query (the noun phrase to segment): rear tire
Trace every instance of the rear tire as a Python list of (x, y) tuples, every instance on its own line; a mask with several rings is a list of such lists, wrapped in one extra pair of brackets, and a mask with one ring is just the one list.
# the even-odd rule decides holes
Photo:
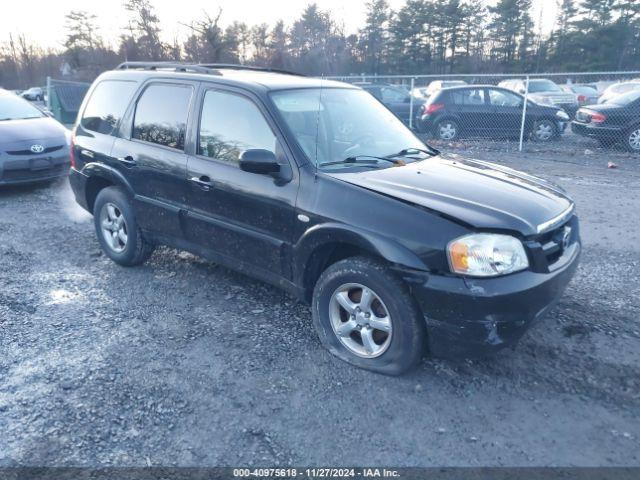
[(445, 141), (450, 141), (457, 140), (460, 135), (460, 128), (458, 124), (454, 121), (449, 119), (445, 119), (438, 122), (435, 127), (434, 131), (434, 135), (437, 139)]
[(133, 266), (141, 264), (149, 258), (153, 252), (155, 246), (146, 240), (139, 228), (127, 194), (121, 188), (112, 186), (100, 191), (96, 198), (93, 211), (96, 233), (101, 247), (104, 253), (115, 262), (123, 266)]
[(337, 357), (357, 367), (389, 375), (398, 375), (416, 366), (424, 354), (426, 337), (424, 321), (406, 285), (392, 274), (383, 263), (364, 257), (352, 257), (333, 264), (322, 273), (314, 288), (312, 305), (313, 321), (321, 341), (326, 348)]

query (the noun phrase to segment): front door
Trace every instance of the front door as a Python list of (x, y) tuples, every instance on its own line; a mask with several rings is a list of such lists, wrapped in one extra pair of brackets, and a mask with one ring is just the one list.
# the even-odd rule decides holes
[[(266, 112), (250, 97), (238, 92), (219, 89), (204, 90), (199, 101), (201, 106), (196, 141), (195, 155), (189, 157), (187, 168), (188, 188), (188, 211), (184, 222), (185, 234), (189, 240), (233, 262), (241, 269), (254, 268), (273, 275), (289, 277), (290, 273), (284, 266), (290, 263), (284, 261), (291, 243), (298, 182), (296, 168), (292, 169), (271, 121), (267, 120)], [(288, 180), (242, 171), (239, 167), (239, 156), (246, 149), (265, 149), (274, 152), (283, 169), (292, 174)]]
[(488, 89), (488, 93), (491, 106), (491, 122), (493, 133), (497, 136), (515, 137), (518, 136), (521, 128), (524, 98), (518, 94), (504, 89)]

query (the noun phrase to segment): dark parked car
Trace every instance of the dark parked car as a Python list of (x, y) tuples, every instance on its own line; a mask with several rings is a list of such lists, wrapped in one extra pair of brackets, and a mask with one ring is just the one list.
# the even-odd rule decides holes
[(400, 119), (405, 125), (409, 125), (410, 114), (412, 107), (413, 109), (414, 120), (411, 125), (415, 126), (421, 106), (426, 102), (422, 99), (413, 97), (413, 106), (411, 99), (412, 95), (404, 88), (392, 85), (376, 83), (357, 83), (355, 84), (368, 92), (380, 101)]
[(0, 89), (0, 185), (50, 180), (67, 175), (69, 168), (68, 131), (59, 123), (28, 102), (10, 92)]
[(620, 143), (624, 145), (628, 150), (640, 153), (640, 90), (634, 90), (616, 97), (603, 104), (592, 105), (581, 108), (576, 114), (576, 118), (572, 123), (572, 132), (585, 136), (595, 138), (603, 145), (608, 146)]
[[(494, 138), (518, 138), (521, 130), (524, 99), (522, 95), (505, 88), (490, 86), (467, 86), (443, 89), (434, 94), (422, 108), (418, 127), (419, 131), (432, 133), (436, 138), (443, 140), (452, 140), (466, 136), (480, 136)], [(545, 105), (539, 105), (529, 99), (525, 117), (525, 138), (532, 138), (538, 141), (549, 141), (563, 132), (569, 121), (568, 115), (561, 108)]]
[(449, 356), (488, 353), (514, 343), (559, 297), (576, 270), (581, 246), (574, 204), (561, 188), (517, 171), (483, 162), (445, 156), (423, 143), (380, 103), (359, 88), (342, 83), (230, 66), (128, 63), (97, 78), (85, 99), (75, 128), (70, 181), (78, 203), (94, 215), (96, 234), (106, 255), (124, 267), (138, 264), (146, 260), (158, 243), (190, 251), (279, 286), (312, 304), (313, 322), (323, 344), (336, 356), (357, 366), (395, 375), (417, 363), (427, 347), (432, 354)]

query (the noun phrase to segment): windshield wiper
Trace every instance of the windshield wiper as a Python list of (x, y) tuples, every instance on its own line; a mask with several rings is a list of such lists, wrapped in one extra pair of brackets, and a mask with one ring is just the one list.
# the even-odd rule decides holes
[(404, 149), (397, 153), (388, 156), (389, 158), (396, 157), (406, 156), (415, 153), (423, 153), (430, 156), (434, 156), (440, 154), (440, 151), (432, 147), (429, 147), (429, 150), (425, 149), (417, 148), (408, 148)]
[(337, 161), (328, 162), (320, 164), (322, 166), (344, 164), (349, 164), (354, 163), (366, 165), (376, 165), (380, 160), (391, 163), (395, 165), (403, 165), (404, 162), (390, 158), (385, 157), (381, 157), (369, 155), (356, 155), (354, 156), (350, 156), (343, 160)]

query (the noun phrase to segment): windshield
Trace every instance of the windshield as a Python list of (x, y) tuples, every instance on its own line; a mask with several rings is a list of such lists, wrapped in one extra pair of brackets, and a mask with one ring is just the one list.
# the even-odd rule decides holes
[(44, 116), (41, 111), (24, 100), (14, 95), (0, 95), (0, 121), (37, 118), (40, 118)]
[[(302, 149), (312, 163), (323, 169), (348, 167), (353, 168), (355, 164), (326, 164), (362, 156), (373, 156), (382, 157), (394, 155), (405, 149), (417, 149), (422, 150), (427, 148), (397, 117), (365, 91), (358, 89), (329, 88), (325, 89), (313, 88), (282, 91), (271, 93), (274, 103)], [(382, 161), (366, 167), (371, 168), (387, 168), (391, 163)]]
[(530, 80), (529, 85), (529, 93), (547, 92), (551, 92), (562, 91), (560, 87), (556, 84), (551, 81), (547, 80)]
[(619, 95), (611, 99), (609, 103), (612, 103), (618, 105), (624, 106), (637, 100), (640, 99), (640, 90), (635, 90)]

